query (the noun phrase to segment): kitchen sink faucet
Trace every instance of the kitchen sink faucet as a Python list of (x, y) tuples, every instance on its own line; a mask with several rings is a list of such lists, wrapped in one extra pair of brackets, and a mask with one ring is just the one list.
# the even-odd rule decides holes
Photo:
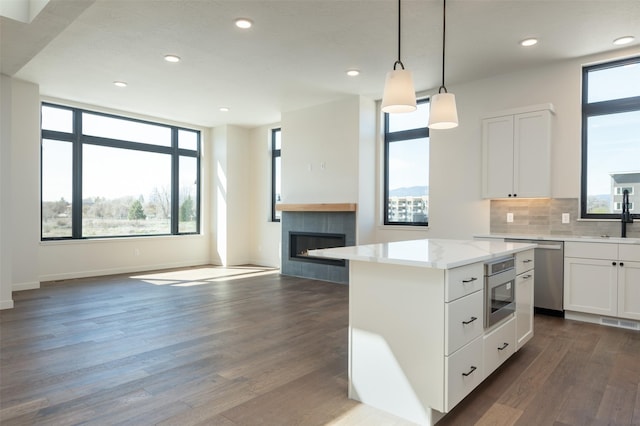
[(621, 216), (621, 237), (626, 239), (626, 223), (633, 223), (633, 219), (630, 212), (629, 193), (628, 189), (624, 189), (623, 192), (622, 213)]

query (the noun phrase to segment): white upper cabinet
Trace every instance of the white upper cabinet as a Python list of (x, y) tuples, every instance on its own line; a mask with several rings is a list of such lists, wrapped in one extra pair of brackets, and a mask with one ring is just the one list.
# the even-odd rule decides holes
[(551, 104), (536, 106), (501, 112), (482, 120), (483, 166), (483, 198), (527, 198), (551, 196), (550, 179), (551, 126), (553, 109)]

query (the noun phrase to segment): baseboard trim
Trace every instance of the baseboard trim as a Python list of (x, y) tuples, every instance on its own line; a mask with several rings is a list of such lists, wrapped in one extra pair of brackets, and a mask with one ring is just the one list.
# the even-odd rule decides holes
[(10, 299), (11, 300), (0, 300), (0, 310), (10, 309), (14, 308), (14, 301)]
[(115, 275), (142, 272), (175, 268), (209, 265), (211, 263), (208, 259), (194, 262), (181, 262), (132, 266), (126, 267), (102, 269), (96, 270), (78, 271), (66, 273), (44, 275), (40, 276), (40, 282), (56, 281), (72, 279), (97, 277), (100, 276)]
[(12, 286), (12, 290), (15, 291), (20, 291), (38, 289), (40, 288), (40, 282), (26, 282), (24, 283), (13, 284)]

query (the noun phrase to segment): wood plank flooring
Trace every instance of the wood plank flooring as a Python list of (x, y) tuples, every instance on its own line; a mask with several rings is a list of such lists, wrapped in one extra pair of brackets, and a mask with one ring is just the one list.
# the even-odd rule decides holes
[[(46, 283), (41, 289), (14, 293), (15, 309), (0, 311), (0, 424), (5, 425), (378, 425), (409, 425), (400, 419), (347, 398), (347, 353), (348, 287), (341, 285), (283, 276), (274, 271), (251, 267), (237, 268), (199, 267), (195, 268)], [(535, 316), (535, 337), (438, 424), (443, 425), (640, 425), (640, 333), (544, 316)]]

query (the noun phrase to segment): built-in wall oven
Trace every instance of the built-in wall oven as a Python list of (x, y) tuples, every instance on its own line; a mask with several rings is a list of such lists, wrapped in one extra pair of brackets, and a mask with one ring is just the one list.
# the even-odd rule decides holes
[(485, 263), (485, 286), (484, 327), (489, 328), (516, 311), (515, 297), (516, 287), (515, 282), (516, 278), (515, 261), (515, 257), (511, 256), (498, 259)]

